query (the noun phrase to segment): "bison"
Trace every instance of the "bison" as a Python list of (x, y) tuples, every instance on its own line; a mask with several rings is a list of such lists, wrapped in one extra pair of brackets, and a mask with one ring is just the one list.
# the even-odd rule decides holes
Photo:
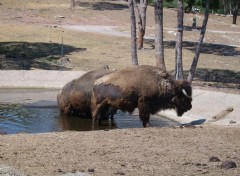
[(179, 117), (184, 113), (192, 108), (191, 102), (192, 100), (192, 90), (191, 86), (189, 82), (185, 80), (176, 80), (168, 73), (156, 67), (144, 65), (142, 66), (135, 66), (119, 70), (108, 75), (102, 77), (95, 81), (93, 88), (92, 103), (91, 105), (92, 109), (93, 126), (100, 115), (106, 113), (105, 110), (110, 106), (120, 110), (125, 111), (132, 113), (136, 107), (139, 109), (139, 116), (142, 121), (144, 127), (149, 125), (150, 114), (155, 114), (161, 110), (171, 109), (175, 109)]
[[(57, 97), (58, 106), (61, 112), (62, 113), (68, 115), (80, 115), (91, 118), (91, 102), (92, 90), (94, 82), (99, 78), (105, 75), (112, 73), (113, 72), (107, 69), (100, 69), (98, 70), (94, 70), (87, 73), (77, 79), (75, 79), (66, 84), (58, 94)], [(111, 116), (112, 119), (114, 117), (113, 116), (116, 111), (115, 109), (109, 108), (106, 112), (103, 116)]]

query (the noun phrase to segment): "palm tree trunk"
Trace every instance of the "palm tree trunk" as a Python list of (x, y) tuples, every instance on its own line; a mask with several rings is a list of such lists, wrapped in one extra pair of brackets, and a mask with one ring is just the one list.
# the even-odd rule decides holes
[(177, 26), (176, 43), (175, 50), (176, 48), (176, 67), (175, 65), (176, 70), (175, 71), (176, 73), (175, 78), (176, 76), (176, 80), (183, 79), (183, 73), (182, 56), (182, 48), (183, 32), (183, 0), (178, 0), (178, 7), (177, 24), (178, 22)]
[(137, 45), (139, 50), (143, 48), (144, 37), (146, 28), (146, 14), (148, 2), (148, 0), (140, 0), (140, 6), (136, 5), (136, 11), (138, 15), (138, 30), (139, 28), (138, 32), (138, 36)]
[(197, 65), (200, 53), (200, 52), (202, 45), (206, 30), (207, 22), (208, 22), (209, 12), (209, 0), (206, 0), (206, 4), (204, 20), (203, 21), (200, 35), (197, 47), (195, 53), (191, 67), (188, 77), (188, 80), (191, 84), (193, 79), (193, 78)]
[(132, 65), (138, 65), (137, 51), (136, 36), (136, 21), (134, 9), (134, 4), (133, 0), (129, 0), (129, 7), (130, 13), (131, 29), (131, 51)]
[(155, 0), (154, 4), (155, 20), (156, 29), (155, 40), (155, 50), (156, 66), (160, 68), (161, 69), (166, 70), (166, 68), (164, 58), (163, 38), (163, 0)]

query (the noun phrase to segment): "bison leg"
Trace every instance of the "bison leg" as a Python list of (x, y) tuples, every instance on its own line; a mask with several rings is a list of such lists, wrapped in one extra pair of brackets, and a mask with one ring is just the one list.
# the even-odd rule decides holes
[(99, 114), (100, 108), (99, 106), (100, 106), (100, 105), (96, 106), (96, 109), (95, 107), (92, 113), (92, 126), (94, 126), (97, 120)]
[(147, 127), (150, 126), (149, 120), (150, 118), (150, 114), (149, 105), (147, 103), (140, 100), (139, 99), (138, 106), (139, 112), (139, 116), (142, 121), (143, 125), (143, 127)]
[(65, 105), (62, 109), (61, 112), (64, 112), (62, 113), (68, 116), (70, 116), (72, 113), (72, 108), (71, 104), (69, 104)]
[(149, 127), (150, 125), (149, 121), (150, 117), (150, 114), (148, 113), (141, 113), (139, 112), (140, 119), (142, 120), (143, 126), (144, 127)]
[(113, 123), (115, 113), (117, 112), (117, 109), (111, 106), (108, 108), (108, 116), (111, 120)]
[(93, 126), (97, 123), (95, 122), (98, 121), (98, 124), (101, 125), (101, 120), (105, 118), (107, 118), (108, 120), (109, 116), (109, 107), (110, 107), (106, 102), (105, 100), (104, 102), (103, 102), (100, 104), (93, 103), (91, 109), (92, 107), (93, 112), (92, 110), (92, 124)]

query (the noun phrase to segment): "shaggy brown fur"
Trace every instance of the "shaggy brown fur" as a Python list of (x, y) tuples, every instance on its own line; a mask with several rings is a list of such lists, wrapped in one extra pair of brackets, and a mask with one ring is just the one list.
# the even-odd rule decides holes
[[(97, 117), (103, 113), (106, 108), (110, 106), (114, 107), (123, 111), (133, 112), (135, 108), (139, 108), (139, 115), (142, 121), (145, 128), (149, 122), (150, 114), (156, 114), (159, 110), (170, 109), (175, 109), (178, 115), (180, 116), (192, 107), (191, 103), (192, 99), (191, 97), (192, 91), (190, 84), (186, 80), (175, 81), (171, 75), (164, 71), (152, 66), (148, 66), (135, 66), (117, 71), (108, 75), (104, 76), (96, 81), (93, 88), (92, 105), (92, 109), (93, 123), (95, 123)], [(182, 91), (184, 89), (188, 96), (184, 95)]]
[(112, 71), (105, 69), (99, 69), (101, 70), (97, 70), (91, 71), (76, 79), (66, 84), (58, 94), (57, 97), (58, 105), (60, 110), (63, 114), (70, 115), (83, 115), (88, 117), (91, 118), (91, 102), (92, 90), (94, 82), (99, 78), (105, 75), (112, 73)]

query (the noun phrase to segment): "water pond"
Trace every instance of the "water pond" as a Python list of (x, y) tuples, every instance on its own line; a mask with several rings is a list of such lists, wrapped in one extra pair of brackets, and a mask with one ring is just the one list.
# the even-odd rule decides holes
[[(32, 89), (0, 89), (0, 134), (32, 133), (57, 132), (69, 130), (80, 131), (87, 131), (92, 130), (92, 123), (91, 119), (89, 119), (78, 117), (68, 117), (59, 113), (56, 102), (56, 97), (58, 90)], [(137, 114), (131, 114), (125, 113), (118, 111), (114, 118), (114, 124), (110, 125), (109, 121), (103, 122), (103, 126), (97, 126), (94, 130), (102, 130), (130, 128), (142, 128), (142, 124)], [(179, 124), (171, 120), (162, 117), (157, 115), (153, 115), (150, 119), (151, 125), (154, 127), (165, 127)]]

